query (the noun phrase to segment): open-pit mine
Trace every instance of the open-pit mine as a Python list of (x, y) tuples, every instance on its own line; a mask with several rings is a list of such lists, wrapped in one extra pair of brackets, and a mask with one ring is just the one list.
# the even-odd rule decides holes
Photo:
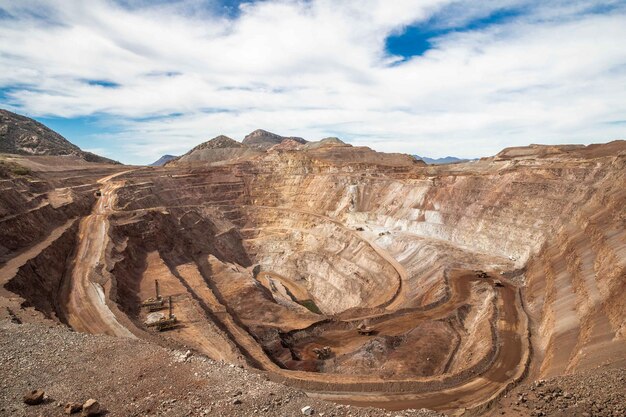
[(428, 165), (407, 155), (378, 153), (368, 148), (350, 146), (333, 137), (315, 143), (256, 131), (240, 142), (220, 136), (157, 168), (84, 161), (76, 155), (3, 155), (0, 188), (0, 300), (3, 315), (18, 321), (54, 321), (80, 332), (143, 340), (168, 347), (184, 346), (194, 353), (252, 369), (275, 381), (306, 392), (308, 396), (338, 403), (391, 410), (426, 408), (451, 413), (484, 413), (520, 382), (573, 374), (605, 365), (626, 366), (626, 141), (586, 146), (532, 146), (506, 149), (492, 157), (453, 165)]

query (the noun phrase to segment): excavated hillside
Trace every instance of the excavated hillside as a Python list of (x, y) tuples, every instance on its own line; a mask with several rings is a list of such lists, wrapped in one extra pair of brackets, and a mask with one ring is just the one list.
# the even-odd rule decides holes
[[(88, 167), (81, 171), (55, 171), (40, 163), (30, 176), (5, 179), (0, 197), (2, 301), (16, 320), (26, 321), (35, 316), (62, 323), (82, 332), (145, 340), (166, 346), (186, 346), (207, 357), (259, 370), (272, 380), (305, 391), (309, 396), (341, 403), (394, 410), (424, 408), (453, 413), (482, 413), (521, 382), (591, 371), (598, 367), (623, 368), (626, 364), (626, 287), (626, 141), (585, 146), (534, 146), (507, 149), (491, 158), (451, 165), (430, 166), (407, 155), (385, 154), (332, 139), (304, 144), (288, 139), (266, 149), (254, 149), (220, 136), (162, 167)], [(154, 294), (155, 279), (164, 298), (170, 297), (177, 323), (161, 333), (146, 324), (156, 316), (168, 318), (168, 308), (151, 313), (140, 305)]]

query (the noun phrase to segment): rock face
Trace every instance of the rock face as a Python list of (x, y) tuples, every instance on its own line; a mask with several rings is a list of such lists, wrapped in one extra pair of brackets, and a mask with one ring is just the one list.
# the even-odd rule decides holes
[(4, 153), (24, 155), (68, 155), (77, 156), (84, 160), (89, 162), (108, 163), (119, 163), (117, 162), (82, 150), (57, 133), (48, 128), (42, 124), (32, 119), (10, 112), (6, 110), (0, 109), (0, 153)]

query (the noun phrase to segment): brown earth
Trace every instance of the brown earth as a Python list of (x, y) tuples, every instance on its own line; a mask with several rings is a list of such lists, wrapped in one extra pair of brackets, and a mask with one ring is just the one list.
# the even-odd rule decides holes
[[(311, 397), (347, 404), (398, 410), (423, 407), (455, 414), (495, 413), (495, 404), (506, 412), (534, 412), (509, 401), (510, 393), (543, 378), (575, 378), (595, 371), (599, 380), (611, 380), (615, 373), (597, 373), (598, 365), (622, 371), (626, 354), (625, 330), (626, 242), (626, 141), (589, 146), (509, 148), (493, 158), (446, 166), (427, 166), (403, 155), (383, 154), (329, 140), (221, 158), (194, 158), (149, 168), (90, 166), (70, 168), (47, 157), (16, 160), (32, 171), (26, 175), (11, 174), (0, 190), (1, 236), (0, 299), (8, 320), (63, 323), (81, 332), (119, 336), (125, 342), (188, 348), (200, 355), (250, 368), (272, 380), (304, 391)], [(161, 334), (146, 327), (141, 301), (152, 296), (154, 279), (159, 279), (162, 294), (173, 297), (173, 310), (180, 324)], [(230, 142), (225, 139), (197, 150), (204, 152), (223, 151)], [(360, 335), (357, 326), (367, 324), (372, 333)], [(315, 350), (327, 347), (331, 353), (320, 358)]]

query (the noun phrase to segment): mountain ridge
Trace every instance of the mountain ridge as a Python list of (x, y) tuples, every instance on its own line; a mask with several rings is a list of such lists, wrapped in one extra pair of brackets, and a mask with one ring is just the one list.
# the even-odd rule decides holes
[(88, 162), (120, 164), (119, 162), (84, 150), (74, 144), (58, 133), (41, 123), (33, 119), (4, 109), (0, 109), (0, 153), (4, 153), (35, 156), (41, 155), (56, 156), (76, 156)]

